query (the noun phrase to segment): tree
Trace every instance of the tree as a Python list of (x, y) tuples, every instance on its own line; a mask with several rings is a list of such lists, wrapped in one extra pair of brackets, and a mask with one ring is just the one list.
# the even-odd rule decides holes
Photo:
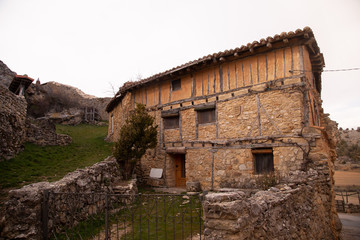
[(154, 117), (150, 116), (145, 109), (145, 105), (141, 104), (136, 104), (136, 106), (132, 113), (129, 116), (120, 130), (120, 135), (119, 139), (116, 143), (114, 149), (113, 154), (117, 161), (119, 165), (124, 179), (126, 180), (130, 179), (137, 163), (145, 153), (147, 149), (155, 148), (157, 144), (157, 125), (154, 125)]

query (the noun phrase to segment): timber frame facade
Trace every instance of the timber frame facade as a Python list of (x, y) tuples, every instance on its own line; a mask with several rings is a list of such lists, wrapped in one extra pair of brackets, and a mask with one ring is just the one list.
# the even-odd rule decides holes
[[(331, 149), (329, 137), (324, 131), (327, 119), (321, 108), (321, 73), (325, 64), (324, 60), (311, 29), (307, 27), (302, 30), (298, 30), (255, 41), (239, 48), (213, 54), (185, 64), (137, 82), (128, 82), (123, 85), (107, 107), (109, 115), (109, 124), (108, 139), (116, 142), (121, 127), (136, 103), (145, 103), (150, 114), (155, 117), (155, 121), (158, 126), (158, 146), (153, 150), (149, 150), (142, 159), (138, 169), (141, 176), (148, 184), (156, 186), (179, 187), (196, 182), (200, 183), (202, 190), (209, 190), (226, 187), (246, 188), (255, 185), (255, 176), (275, 170), (285, 175), (297, 170), (304, 171), (315, 161), (327, 164), (334, 160), (334, 151), (327, 151), (326, 159), (315, 160), (311, 156), (312, 150), (321, 151), (325, 149)], [(151, 179), (149, 175), (151, 168), (163, 169), (162, 179)]]

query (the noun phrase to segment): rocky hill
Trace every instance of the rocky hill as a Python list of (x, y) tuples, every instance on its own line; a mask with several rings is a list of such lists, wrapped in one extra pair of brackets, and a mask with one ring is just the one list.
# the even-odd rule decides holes
[(16, 73), (12, 71), (0, 60), (0, 161), (10, 159), (22, 150), (24, 142), (29, 142), (40, 145), (65, 145), (70, 143), (71, 139), (69, 136), (56, 134), (55, 123), (74, 124), (96, 120), (107, 120), (108, 116), (105, 109), (111, 98), (98, 98), (86, 94), (76, 88), (54, 82), (41, 84), (38, 80), (36, 84), (31, 84), (27, 90), (25, 96), (19, 96), (10, 91), (9, 87), (14, 78)]
[(5, 86), (3, 87), (7, 88), (9, 87), (11, 82), (16, 74), (16, 73), (10, 70), (5, 63), (3, 63), (0, 59), (0, 85)]
[(97, 120), (108, 120), (108, 115), (105, 109), (111, 98), (99, 98), (89, 95), (74, 87), (54, 82), (47, 82), (49, 83), (39, 84), (39, 83), (31, 85), (26, 92), (26, 99), (28, 103), (28, 114), (34, 118), (45, 117), (49, 117), (64, 123), (75, 124), (81, 122), (84, 118), (85, 111), (93, 109), (97, 112)]
[(345, 130), (341, 128), (339, 130), (341, 140), (339, 141), (337, 149), (338, 159), (340, 163), (345, 163), (349, 162), (354, 163), (360, 163), (360, 128), (359, 126), (356, 130), (354, 129), (345, 129)]

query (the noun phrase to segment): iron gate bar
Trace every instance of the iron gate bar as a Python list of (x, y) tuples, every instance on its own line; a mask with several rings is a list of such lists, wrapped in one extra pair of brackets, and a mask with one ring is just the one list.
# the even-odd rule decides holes
[[(113, 238), (118, 239), (132, 237), (132, 239), (143, 239), (147, 235), (147, 239), (172, 238), (174, 239), (179, 238), (184, 239), (188, 236), (192, 239), (194, 235), (195, 225), (199, 223), (199, 234), (201, 240), (202, 234), (202, 208), (201, 206), (202, 198), (200, 194), (191, 195), (181, 194), (120, 194), (93, 192), (87, 193), (51, 192), (44, 191), (44, 195), (42, 209), (42, 223), (43, 239), (48, 239), (50, 235), (55, 239), (59, 239), (57, 234), (62, 233), (66, 239), (83, 239), (87, 236), (93, 239), (101, 239), (101, 231), (105, 236), (106, 240)], [(48, 226), (50, 218), (52, 222), (50, 230)], [(163, 206), (159, 208), (161, 200)], [(61, 205), (53, 205), (57, 203)]]

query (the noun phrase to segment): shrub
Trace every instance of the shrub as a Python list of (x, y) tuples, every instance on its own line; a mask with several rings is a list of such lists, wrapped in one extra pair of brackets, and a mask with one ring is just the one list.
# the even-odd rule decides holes
[(125, 180), (130, 179), (134, 170), (136, 164), (141, 158), (145, 153), (147, 149), (151, 148), (155, 148), (157, 144), (157, 127), (154, 123), (154, 117), (150, 116), (145, 109), (145, 105), (141, 104), (136, 104), (135, 110), (131, 113), (123, 126), (121, 127), (120, 132), (119, 140), (115, 144), (113, 154), (119, 164), (122, 175)]
[(255, 180), (256, 182), (256, 186), (261, 189), (266, 190), (270, 188), (275, 186), (280, 183), (281, 179), (280, 173), (276, 171), (272, 171), (272, 172), (267, 173), (257, 176)]

